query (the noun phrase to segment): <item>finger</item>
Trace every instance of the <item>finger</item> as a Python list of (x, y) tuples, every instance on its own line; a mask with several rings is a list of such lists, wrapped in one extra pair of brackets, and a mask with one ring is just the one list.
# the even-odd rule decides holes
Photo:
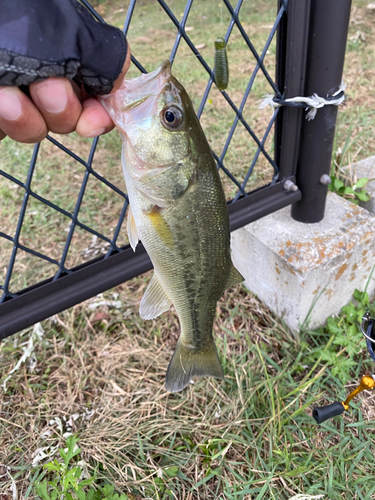
[(83, 137), (94, 137), (108, 132), (114, 128), (114, 124), (108, 114), (100, 103), (95, 98), (89, 98), (82, 103), (83, 109), (76, 127), (76, 132)]
[(0, 87), (0, 129), (11, 138), (19, 142), (28, 143), (33, 143), (38, 142), (44, 138), (47, 134), (47, 126), (42, 116), (29, 98), (17, 87)]
[(7, 134), (5, 134), (1, 129), (0, 131), (0, 141), (5, 138)]
[(82, 107), (76, 94), (73, 89), (70, 81), (63, 78), (49, 78), (43, 81), (30, 84), (30, 94), (33, 101), (43, 116), (49, 130), (56, 133), (62, 134), (66, 134), (74, 131), (78, 120), (82, 110)]
[(119, 76), (114, 83), (113, 89), (112, 89), (111, 93), (114, 93), (120, 86), (123, 81), (125, 76), (129, 69), (131, 62), (131, 56), (130, 47), (128, 43), (127, 53), (125, 61), (121, 72)]

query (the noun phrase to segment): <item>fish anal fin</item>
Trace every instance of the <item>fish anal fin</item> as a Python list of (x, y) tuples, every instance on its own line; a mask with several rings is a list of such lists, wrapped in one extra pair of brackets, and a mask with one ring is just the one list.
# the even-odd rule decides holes
[(127, 226), (127, 230), (129, 241), (130, 244), (133, 250), (134, 252), (139, 241), (138, 231), (137, 230), (133, 214), (130, 206), (129, 204), (128, 211)]
[(230, 272), (228, 278), (225, 288), (226, 289), (233, 286), (237, 285), (239, 283), (244, 281), (245, 279), (240, 273), (234, 266), (233, 263), (232, 263)]
[(185, 388), (190, 382), (194, 376), (212, 376), (220, 379), (224, 379), (224, 373), (219, 359), (213, 338), (211, 344), (204, 349), (197, 351), (190, 347), (186, 346), (179, 340), (169, 365), (166, 376), (165, 383), (166, 390), (170, 392), (178, 392)]
[(158, 316), (169, 309), (172, 303), (172, 302), (164, 290), (156, 274), (154, 274), (141, 300), (140, 307), (140, 314), (141, 318), (146, 319), (152, 319)]

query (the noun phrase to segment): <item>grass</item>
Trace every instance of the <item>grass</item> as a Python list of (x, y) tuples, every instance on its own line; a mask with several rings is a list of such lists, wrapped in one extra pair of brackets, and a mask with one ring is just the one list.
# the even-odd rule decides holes
[[(323, 353), (338, 352), (337, 346), (331, 351), (330, 330), (313, 331), (301, 330), (299, 341), (294, 340), (287, 328), (241, 286), (228, 290), (218, 304), (215, 325), (216, 341), (226, 375), (224, 383), (211, 379), (201, 379), (180, 394), (166, 394), (163, 385), (165, 372), (179, 333), (177, 317), (172, 310), (155, 320), (146, 322), (139, 319), (137, 307), (149, 275), (131, 281), (116, 289), (116, 301), (121, 301), (121, 308), (94, 305), (101, 299), (94, 298), (42, 323), (43, 335), (33, 335), (34, 348), (30, 357), (13, 373), (0, 390), (0, 462), (7, 466), (22, 499), (35, 499), (35, 487), (47, 476), (42, 464), (59, 457), (58, 450), (66, 447), (66, 437), (72, 433), (79, 438), (80, 458), (98, 487), (108, 484), (129, 498), (174, 499), (288, 499), (299, 492), (331, 499), (374, 499), (375, 486), (372, 482), (374, 445), (373, 438), (374, 412), (371, 393), (362, 393), (343, 417), (338, 417), (318, 427), (311, 416), (313, 406), (344, 399), (371, 365), (362, 342), (347, 387), (343, 387), (331, 364), (322, 358)], [(30, 331), (25, 331), (1, 343), (0, 362), (1, 384), (22, 355), (30, 337)], [(350, 359), (345, 347), (340, 355), (341, 360)], [(105, 300), (113, 300), (113, 290), (104, 294)]]
[[(150, 278), (149, 273), (103, 294), (108, 305), (97, 305), (104, 299), (93, 298), (42, 323), (41, 329), (24, 331), (0, 343), (0, 456), (0, 500), (10, 500), (16, 487), (19, 499), (36, 499), (36, 486), (55, 477), (42, 466), (59, 456), (59, 450), (66, 448), (68, 435), (74, 433), (81, 451), (71, 466), (76, 467), (78, 458), (98, 488), (109, 486), (132, 500), (151, 499), (205, 500), (209, 499), (288, 500), (295, 494), (322, 495), (328, 499), (374, 499), (373, 460), (374, 396), (367, 392), (355, 399), (349, 412), (318, 427), (311, 416), (312, 407), (344, 399), (371, 366), (358, 330), (358, 320), (347, 320), (348, 310), (324, 328), (311, 332), (305, 324), (296, 340), (283, 323), (241, 286), (228, 290), (218, 303), (215, 330), (217, 345), (226, 375), (224, 384), (212, 379), (199, 380), (180, 394), (169, 394), (162, 388), (166, 369), (179, 335), (179, 324), (173, 310), (150, 322), (140, 320), (137, 306)], [(366, 10), (366, 1), (354, 0), (344, 76), (349, 96), (346, 106), (341, 109), (335, 145), (346, 152), (341, 165), (373, 155), (373, 91), (374, 13)], [(36, 192), (72, 212), (85, 170), (48, 141), (44, 141), (32, 186)], [(169, 55), (176, 31), (155, 2), (138, 0), (129, 35), (132, 51), (149, 71)], [(69, 219), (34, 200), (28, 207), (20, 241), (57, 259), (62, 255)], [(90, 177), (79, 220), (109, 237), (115, 228), (123, 199)], [(219, 2), (195, 2), (187, 23), (192, 40), (213, 65), (213, 36), (222, 35), (229, 21)], [(220, 153), (234, 116), (214, 86), (201, 121), (213, 150)], [(234, 31), (229, 46), (230, 81), (229, 94), (238, 106), (254, 64), (238, 32)], [(260, 3), (244, 2), (240, 18), (259, 52), (274, 20), (274, 1), (268, 0)], [(123, 179), (119, 163), (120, 137), (115, 131), (100, 139), (93, 168), (123, 190)], [(174, 72), (187, 89), (197, 109), (208, 79), (182, 41)], [(20, 251), (10, 289), (15, 291), (52, 275), (56, 267)], [(24, 193), (22, 189), (0, 177), (1, 230), (14, 235)], [(33, 147), (5, 139), (0, 145), (2, 169), (25, 182)], [(224, 161), (240, 177), (246, 170), (255, 148), (239, 126)], [(67, 264), (70, 268), (106, 250), (85, 231), (76, 230)], [(270, 112), (258, 110), (256, 102), (270, 89), (260, 74), (245, 109), (245, 117), (260, 135), (270, 119)], [(108, 22), (121, 26), (128, 3), (106, 0), (97, 7)], [(87, 159), (91, 141), (73, 135), (56, 138), (81, 156)], [(248, 185), (249, 190), (269, 181), (272, 173), (261, 158)], [(12, 244), (0, 240), (0, 282), (4, 279)], [(274, 75), (274, 43), (266, 60), (266, 68)], [(181, 18), (185, 2), (172, 0), (168, 3)], [(341, 328), (343, 345), (333, 344), (334, 327)], [(127, 243), (125, 227), (121, 228), (119, 243)], [(233, 194), (231, 185), (224, 179), (227, 197)], [(113, 307), (113, 302), (121, 301), (121, 308)], [(350, 347), (344, 344), (349, 332)], [(133, 67), (128, 76), (138, 75)], [(351, 147), (344, 146), (351, 135)], [(362, 304), (352, 306), (358, 313)], [(271, 139), (266, 146), (272, 152)]]

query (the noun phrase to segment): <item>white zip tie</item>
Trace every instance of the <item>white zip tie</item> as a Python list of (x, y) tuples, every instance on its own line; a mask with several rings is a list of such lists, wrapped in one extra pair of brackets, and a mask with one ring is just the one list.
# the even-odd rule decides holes
[[(307, 120), (313, 120), (315, 117), (318, 109), (328, 105), (333, 105), (338, 106), (345, 100), (345, 96), (343, 93), (346, 87), (346, 83), (342, 82), (338, 90), (328, 98), (321, 97), (314, 93), (312, 96), (308, 97), (296, 96), (298, 97), (283, 99), (277, 98), (273, 95), (266, 95), (263, 100), (260, 101), (259, 109), (262, 109), (269, 105), (273, 108), (273, 110), (282, 106), (293, 106), (297, 107), (305, 105), (308, 112), (306, 116)], [(334, 96), (338, 96), (336, 100)]]

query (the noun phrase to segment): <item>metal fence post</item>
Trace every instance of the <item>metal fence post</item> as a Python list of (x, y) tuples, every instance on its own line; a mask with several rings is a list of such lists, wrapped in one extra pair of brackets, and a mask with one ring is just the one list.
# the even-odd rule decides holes
[[(291, 98), (304, 93), (309, 22), (311, 0), (288, 0), (287, 9), (287, 15), (283, 19), (278, 30), (276, 61), (276, 79), (278, 87), (283, 93), (283, 98)], [(282, 183), (286, 179), (295, 176), (296, 172), (299, 149), (299, 143), (296, 139), (300, 134), (303, 112), (301, 108), (286, 107), (280, 109), (275, 124), (275, 162), (280, 168), (279, 179)], [(284, 0), (279, 0), (281, 5)]]
[[(351, 0), (314, 0), (311, 5), (309, 34), (306, 67), (306, 81), (304, 95), (309, 96), (316, 92), (319, 96), (325, 97), (337, 91), (342, 79), (342, 75), (351, 5)], [(302, 199), (292, 206), (292, 216), (295, 220), (307, 223), (318, 222), (324, 218), (325, 203), (327, 192), (327, 185), (320, 183), (321, 175), (330, 173), (330, 167), (337, 114), (337, 106), (330, 105), (319, 109), (315, 118), (310, 121), (304, 120), (302, 125), (300, 149), (296, 176), (297, 184), (302, 193)]]

